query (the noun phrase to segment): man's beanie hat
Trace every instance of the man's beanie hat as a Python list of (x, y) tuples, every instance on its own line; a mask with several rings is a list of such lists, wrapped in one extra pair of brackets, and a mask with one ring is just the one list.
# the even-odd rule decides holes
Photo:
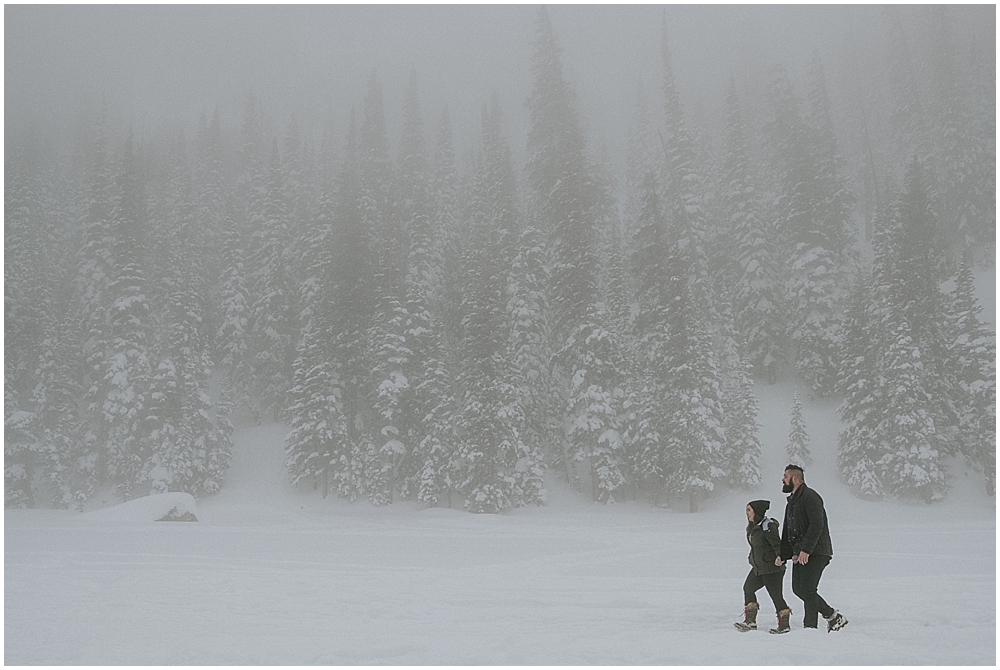
[(759, 521), (763, 519), (770, 505), (770, 501), (766, 500), (756, 500), (749, 503), (749, 506), (753, 509), (755, 516), (755, 520)]

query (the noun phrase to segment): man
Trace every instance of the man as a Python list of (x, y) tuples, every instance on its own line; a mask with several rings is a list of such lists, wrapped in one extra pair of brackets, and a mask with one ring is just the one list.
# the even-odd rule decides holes
[[(784, 493), (788, 493), (781, 538), (782, 560), (792, 560), (792, 591), (804, 604), (804, 614), (803, 627), (808, 628), (817, 628), (819, 613), (826, 619), (828, 632), (839, 630), (849, 623), (842, 615), (827, 604), (817, 591), (823, 571), (832, 560), (833, 552), (823, 500), (817, 492), (805, 485), (803, 469), (797, 465), (791, 464), (786, 467), (782, 480)], [(787, 632), (787, 623), (778, 621), (780, 632)]]

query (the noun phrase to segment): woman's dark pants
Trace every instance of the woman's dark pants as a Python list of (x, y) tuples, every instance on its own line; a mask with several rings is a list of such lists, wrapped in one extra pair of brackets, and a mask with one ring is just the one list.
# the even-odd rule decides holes
[(762, 575), (756, 575), (752, 568), (747, 577), (743, 587), (745, 598), (745, 604), (757, 603), (756, 593), (760, 588), (765, 587), (773, 602), (777, 612), (788, 608), (782, 594), (782, 586), (784, 571)]
[(816, 555), (811, 556), (805, 565), (797, 563), (793, 565), (792, 574), (792, 592), (804, 602), (804, 615), (803, 626), (807, 628), (817, 628), (818, 614), (822, 614), (826, 619), (835, 612), (817, 592), (818, 587), (823, 571), (831, 561), (831, 557)]

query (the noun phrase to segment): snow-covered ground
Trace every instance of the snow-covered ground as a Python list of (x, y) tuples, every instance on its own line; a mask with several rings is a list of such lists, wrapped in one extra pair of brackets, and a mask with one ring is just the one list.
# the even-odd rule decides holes
[[(164, 501), (101, 513), (24, 510), (5, 511), (5, 664), (292, 664), (378, 664), (711, 665), (996, 664), (996, 502), (983, 493), (982, 476), (957, 467), (948, 500), (935, 505), (858, 501), (835, 479), (836, 402), (804, 402), (814, 458), (806, 478), (826, 499), (836, 556), (822, 579), (820, 592), (851, 621), (845, 630), (831, 634), (801, 628), (801, 605), (785, 577), (785, 594), (793, 610), (791, 634), (739, 633), (731, 625), (742, 613), (741, 585), (747, 571), (743, 505), (758, 496), (772, 500), (772, 514), (780, 519), (784, 505), (780, 487), (793, 386), (760, 386), (764, 484), (757, 490), (703, 502), (700, 513), (652, 508), (641, 501), (596, 506), (557, 483), (551, 486), (549, 505), (496, 516), (399, 504), (379, 509), (289, 489), (281, 466), (283, 427), (238, 430), (231, 478), (221, 495), (197, 501), (198, 524), (153, 522)], [(761, 621), (769, 627), (774, 613), (763, 589)]]

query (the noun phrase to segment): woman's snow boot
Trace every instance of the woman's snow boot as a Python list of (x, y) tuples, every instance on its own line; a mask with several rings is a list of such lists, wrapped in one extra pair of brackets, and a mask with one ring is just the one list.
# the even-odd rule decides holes
[(759, 607), (759, 603), (750, 603), (745, 605), (744, 612), (744, 621), (734, 623), (735, 627), (742, 632), (745, 632), (757, 629), (756, 618)]
[(777, 617), (778, 623), (777, 628), (772, 628), (769, 632), (773, 634), (781, 634), (789, 632), (790, 630), (789, 620), (791, 615), (791, 610), (787, 608), (777, 613)]

